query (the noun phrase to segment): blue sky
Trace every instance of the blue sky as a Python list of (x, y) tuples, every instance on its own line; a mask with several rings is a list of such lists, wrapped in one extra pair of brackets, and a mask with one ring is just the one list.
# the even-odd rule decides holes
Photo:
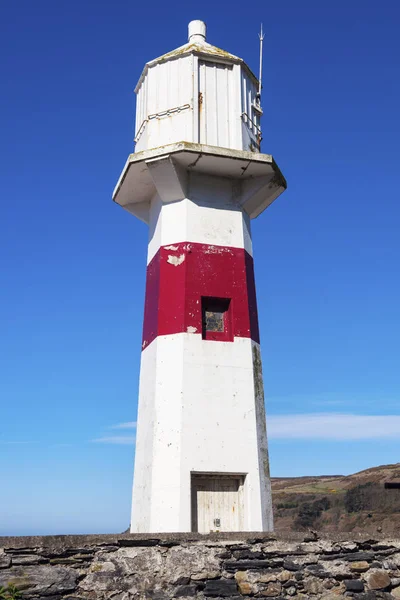
[(257, 72), (259, 24), (263, 21), (266, 35), (263, 101), (263, 151), (274, 155), (289, 183), (288, 191), (252, 224), (265, 380), (272, 475), (278, 476), (353, 472), (367, 467), (400, 461), (399, 276), (400, 185), (398, 171), (400, 122), (399, 35), (400, 4), (396, 1), (344, 0), (325, 2), (317, 0), (252, 3), (251, 10), (236, 2), (204, 0), (198, 7), (185, 2), (143, 4), (130, 1), (19, 0), (2, 4), (0, 26), (2, 92), (0, 96), (1, 158), (0, 293), (0, 475), (3, 487), (0, 500), (0, 534), (111, 532), (126, 530), (129, 521), (142, 318), (147, 237), (146, 226), (112, 203), (111, 193), (133, 144), (134, 87), (145, 62), (186, 42), (188, 21), (198, 18), (207, 21), (209, 41), (244, 58)]

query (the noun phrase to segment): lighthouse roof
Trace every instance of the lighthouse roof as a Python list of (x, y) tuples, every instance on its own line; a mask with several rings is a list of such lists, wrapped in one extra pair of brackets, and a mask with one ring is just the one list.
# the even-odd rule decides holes
[(232, 60), (236, 62), (242, 62), (242, 59), (228, 52), (210, 44), (204, 40), (204, 41), (199, 40), (197, 41), (190, 41), (176, 49), (161, 56), (148, 63), (150, 65), (152, 65), (165, 60), (171, 58), (184, 54), (194, 52)]
[(185, 55), (194, 54), (201, 56), (208, 59), (213, 58), (221, 62), (231, 62), (243, 65), (250, 76), (258, 83), (257, 78), (242, 58), (230, 53), (207, 42), (205, 38), (206, 32), (206, 26), (204, 22), (196, 20), (189, 23), (189, 38), (187, 43), (146, 63), (135, 90), (136, 91), (146, 74), (149, 67), (151, 67), (169, 60), (173, 60)]

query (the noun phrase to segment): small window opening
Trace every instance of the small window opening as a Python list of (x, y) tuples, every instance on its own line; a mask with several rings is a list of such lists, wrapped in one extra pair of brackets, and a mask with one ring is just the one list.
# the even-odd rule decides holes
[(220, 332), (224, 332), (224, 312), (220, 310), (205, 310), (205, 327), (206, 331)]
[(231, 340), (231, 334), (230, 299), (222, 298), (218, 298), (202, 297), (202, 331), (203, 339), (212, 340), (222, 340), (224, 341)]

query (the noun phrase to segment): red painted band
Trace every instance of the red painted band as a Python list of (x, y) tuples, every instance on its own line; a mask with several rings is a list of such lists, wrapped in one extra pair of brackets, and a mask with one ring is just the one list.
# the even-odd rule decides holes
[(147, 347), (157, 336), (185, 332), (202, 334), (202, 297), (229, 299), (230, 321), (232, 336), (250, 338), (259, 344), (259, 337), (253, 259), (244, 249), (184, 242), (178, 244), (161, 247), (147, 267), (146, 292), (142, 348)]

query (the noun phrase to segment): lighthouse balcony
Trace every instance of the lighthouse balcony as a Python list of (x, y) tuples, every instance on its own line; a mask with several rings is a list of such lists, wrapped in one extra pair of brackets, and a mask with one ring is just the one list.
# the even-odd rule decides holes
[(230, 180), (232, 187), (232, 201), (251, 218), (255, 218), (269, 206), (286, 188), (286, 181), (271, 155), (186, 142), (181, 142), (135, 153), (129, 156), (113, 193), (113, 200), (129, 212), (145, 222), (149, 223), (150, 205), (151, 201), (157, 193), (163, 203), (175, 202), (190, 197), (194, 182), (202, 177)]

